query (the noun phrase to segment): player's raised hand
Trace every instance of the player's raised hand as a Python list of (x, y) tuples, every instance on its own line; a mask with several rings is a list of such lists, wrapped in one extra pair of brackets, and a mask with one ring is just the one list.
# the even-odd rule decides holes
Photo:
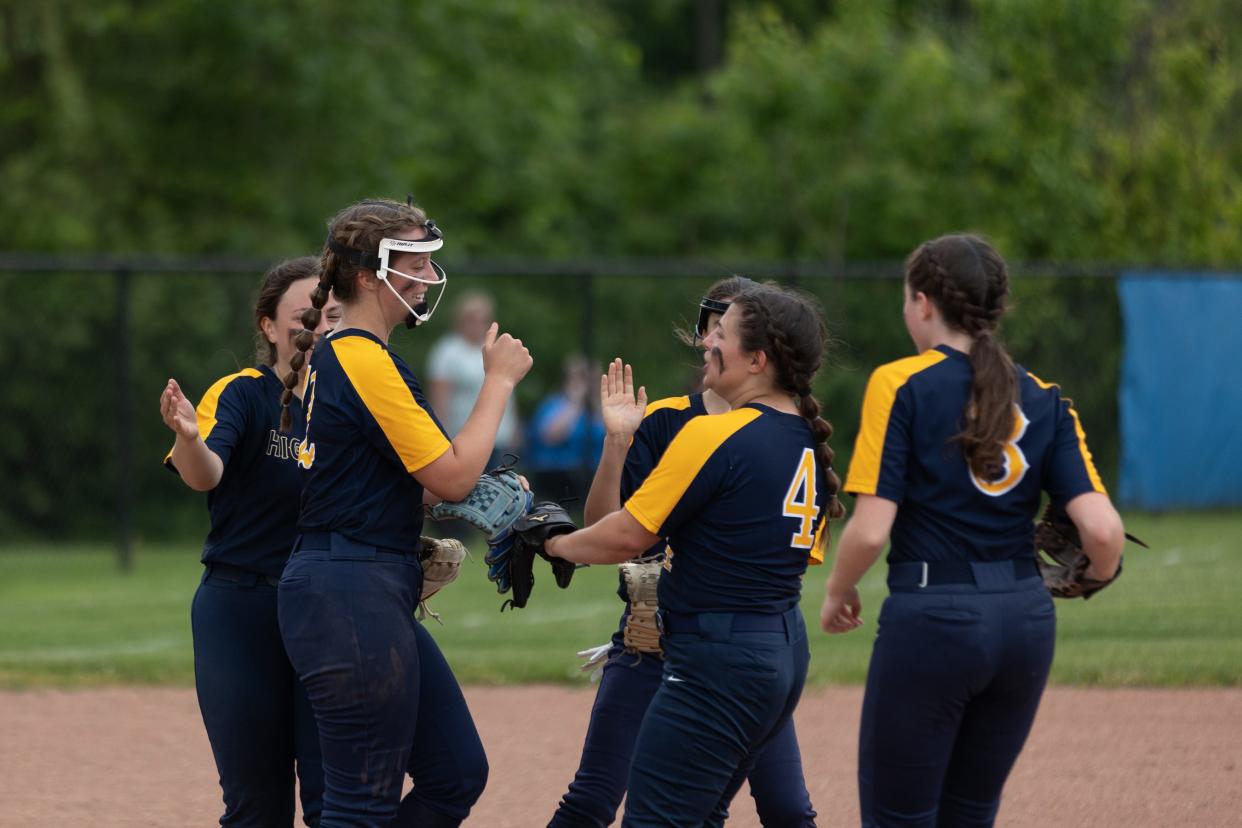
[(498, 323), (493, 322), (486, 333), (482, 347), (485, 374), (491, 377), (507, 380), (515, 385), (525, 376), (533, 364), (533, 360), (528, 350), (521, 341), (507, 333), (499, 334)]
[(181, 390), (175, 379), (169, 379), (167, 384), (161, 395), (160, 402), (161, 416), (165, 423), (174, 433), (188, 440), (195, 440), (200, 436), (194, 408)]
[(646, 387), (640, 387), (635, 395), (631, 366), (617, 357), (609, 364), (607, 373), (602, 375), (600, 386), (601, 416), (607, 434), (611, 436), (628, 437), (632, 436), (643, 420), (647, 403)]

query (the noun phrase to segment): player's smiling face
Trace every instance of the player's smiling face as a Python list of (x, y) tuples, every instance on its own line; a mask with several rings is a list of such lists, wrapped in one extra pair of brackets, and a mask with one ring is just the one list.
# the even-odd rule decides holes
[[(312, 307), (311, 294), (319, 282), (316, 276), (293, 281), (287, 288), (277, 304), (275, 319), (263, 319), (263, 330), (265, 337), (276, 347), (278, 364), (285, 366), (296, 351), (295, 337), (303, 330), (301, 319), (304, 312)], [(315, 330), (317, 340), (325, 331), (334, 327), (341, 317), (342, 305), (331, 295), (322, 310), (319, 326)]]
[[(429, 288), (427, 282), (418, 280), (437, 281), (439, 276), (431, 265), (431, 253), (392, 252), (388, 264), (389, 269), (413, 278), (409, 279), (391, 272), (387, 274), (388, 281), (410, 307), (416, 307), (423, 302)], [(386, 320), (393, 326), (405, 318), (409, 312), (389, 290), (381, 287), (379, 296)], [(422, 239), (426, 232), (423, 226), (415, 226), (394, 234), (393, 238), (412, 240)]]

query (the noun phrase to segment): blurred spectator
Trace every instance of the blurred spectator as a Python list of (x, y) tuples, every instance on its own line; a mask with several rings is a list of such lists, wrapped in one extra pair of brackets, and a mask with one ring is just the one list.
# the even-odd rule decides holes
[[(482, 292), (466, 292), (459, 297), (454, 306), (454, 329), (435, 342), (428, 356), (428, 402), (451, 439), (455, 437), (470, 415), (484, 380), (484, 368), (481, 348), (487, 331), (494, 320), (494, 305), (490, 296)], [(494, 451), (488, 469), (499, 464), (504, 454), (516, 450), (520, 432), (518, 426), (514, 398), (510, 397), (497, 433)], [(429, 522), (433, 534), (468, 541), (476, 530), (464, 521)]]
[(558, 500), (571, 497), (581, 499), (585, 497), (603, 446), (604, 428), (598, 413), (598, 383), (599, 373), (584, 356), (575, 354), (565, 358), (563, 382), (561, 389), (545, 398), (537, 407), (530, 421), (527, 437), (527, 446), (522, 466), (530, 471), (532, 484), (537, 498)]
[[(436, 342), (428, 357), (428, 402), (451, 438), (455, 437), (467, 420), (483, 383), (484, 372), (481, 348), (486, 333), (494, 318), (493, 301), (487, 293), (470, 292), (461, 295), (454, 306), (454, 329)], [(511, 397), (497, 434), (493, 460), (497, 461), (502, 453), (516, 449), (519, 436), (515, 406)]]

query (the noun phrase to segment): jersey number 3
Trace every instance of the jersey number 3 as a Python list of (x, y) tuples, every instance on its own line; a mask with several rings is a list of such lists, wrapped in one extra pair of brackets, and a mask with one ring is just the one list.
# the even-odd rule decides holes
[(1010, 491), (1021, 482), (1029, 467), (1027, 459), (1017, 443), (1024, 436), (1030, 422), (1020, 407), (1014, 404), (1015, 415), (1014, 428), (1009, 439), (1003, 446), (1003, 475), (990, 481), (981, 478), (971, 471), (969, 476), (978, 490), (990, 496), (997, 497)]
[(803, 450), (800, 460), (783, 502), (783, 516), (799, 519), (799, 529), (792, 534), (791, 547), (809, 550), (813, 546), (815, 522), (819, 511), (817, 504), (815, 474), (816, 467), (814, 451), (808, 448)]

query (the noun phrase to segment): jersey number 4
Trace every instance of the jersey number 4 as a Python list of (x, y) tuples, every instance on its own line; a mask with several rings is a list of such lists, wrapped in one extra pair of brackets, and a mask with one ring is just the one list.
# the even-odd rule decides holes
[(808, 448), (803, 450), (800, 460), (783, 502), (783, 516), (799, 519), (798, 529), (792, 534), (791, 547), (809, 550), (813, 546), (815, 522), (819, 511), (816, 494), (816, 465), (814, 451)]

